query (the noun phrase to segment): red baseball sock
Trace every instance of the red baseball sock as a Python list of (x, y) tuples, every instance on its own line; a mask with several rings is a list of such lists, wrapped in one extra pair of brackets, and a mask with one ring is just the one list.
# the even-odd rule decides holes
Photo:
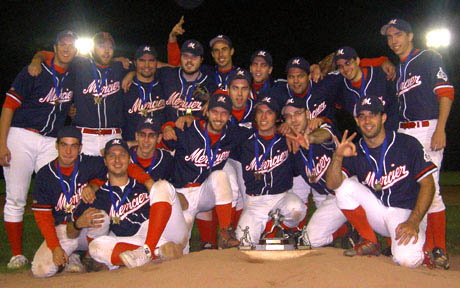
[(88, 245), (92, 242), (91, 241), (95, 240), (94, 239), (90, 237), (86, 236), (87, 241)]
[[(119, 266), (124, 265), (123, 261), (119, 258), (119, 255), (124, 252), (130, 250), (134, 250), (140, 247), (140, 246), (135, 245), (127, 243), (119, 242), (121, 243), (117, 243), (114, 248), (111, 255), (111, 261), (112, 265), (116, 265)], [(153, 256), (153, 251), (152, 254)]]
[(231, 221), (231, 215), (232, 207), (231, 203), (227, 203), (229, 204), (217, 205), (216, 204), (215, 208), (218, 218), (220, 229), (224, 229), (228, 228), (229, 225), (230, 227)]
[(445, 235), (446, 229), (446, 219), (445, 210), (442, 211), (428, 214), (428, 223), (427, 227), (431, 227), (432, 234), (434, 243), (433, 248), (438, 247), (446, 251)]
[(387, 244), (390, 248), (392, 244), (392, 241), (390, 237), (386, 237)]
[(170, 218), (172, 210), (172, 205), (167, 202), (157, 202), (150, 206), (150, 218), (147, 235), (146, 239), (145, 244), (147, 244), (150, 249), (153, 257), (156, 246)]
[(346, 223), (344, 224), (337, 230), (332, 234), (334, 240), (338, 238), (344, 237), (348, 231), (348, 227), (347, 227)]
[(378, 242), (375, 234), (367, 219), (366, 213), (362, 206), (361, 205), (356, 208), (357, 209), (351, 210), (347, 210), (343, 209), (341, 210), (348, 220), (355, 228), (361, 236), (361, 237), (370, 241), (376, 244), (378, 244)]
[(23, 222), (6, 222), (5, 220), (5, 224), (6, 230), (9, 240), (13, 256), (19, 255), (23, 254), (22, 247), (22, 238)]

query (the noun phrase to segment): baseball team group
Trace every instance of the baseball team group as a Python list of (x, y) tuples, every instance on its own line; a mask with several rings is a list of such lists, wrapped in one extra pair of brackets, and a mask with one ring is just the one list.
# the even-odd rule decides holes
[[(214, 64), (203, 65), (204, 46), (197, 40), (185, 40), (179, 49), (178, 37), (185, 33), (182, 17), (169, 33), (167, 62), (160, 62), (153, 46), (139, 46), (132, 59), (114, 56), (115, 42), (109, 32), (98, 32), (93, 38), (94, 45), (89, 56), (78, 55), (75, 42), (79, 36), (68, 29), (57, 34), (52, 51), (38, 51), (16, 77), (6, 95), (0, 118), (0, 164), (3, 168), (6, 186), (4, 220), (12, 254), (7, 269), (19, 269), (29, 263), (22, 250), (23, 218), (31, 177), (35, 172), (32, 211), (44, 240), (31, 261), (31, 270), (35, 277), (50, 277), (61, 271), (78, 272), (141, 266), (153, 261), (175, 259), (189, 253), (192, 228), (195, 222), (201, 235), (201, 249), (224, 249), (239, 246), (241, 239), (257, 244), (261, 238), (275, 236), (270, 214), (277, 211), (282, 214), (282, 230), (302, 233), (313, 248), (333, 245), (335, 239), (347, 239), (344, 256), (387, 255), (398, 265), (409, 267), (427, 266), (449, 269), (445, 240), (446, 220), (444, 203), (440, 194), (439, 175), (446, 139), (445, 127), (454, 97), (454, 87), (449, 81), (440, 54), (434, 51), (417, 49), (413, 43), (414, 34), (409, 23), (400, 19), (393, 19), (381, 27), (380, 32), (400, 61), (395, 66), (387, 57), (361, 58), (353, 47), (341, 47), (318, 64), (311, 64), (304, 57), (293, 57), (286, 64), (286, 79), (272, 80), (273, 60), (268, 50), (256, 50), (250, 58), (248, 71), (231, 62), (235, 49), (229, 36), (218, 35), (208, 42)], [(339, 109), (357, 125), (340, 130), (335, 115)], [(308, 202), (311, 195), (317, 208), (307, 220)], [(382, 249), (377, 233), (386, 239), (388, 248)]]

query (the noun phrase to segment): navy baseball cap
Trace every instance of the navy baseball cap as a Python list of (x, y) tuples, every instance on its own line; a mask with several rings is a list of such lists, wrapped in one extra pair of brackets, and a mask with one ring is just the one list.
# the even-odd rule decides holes
[(215, 43), (219, 41), (221, 41), (225, 42), (231, 47), (232, 47), (232, 43), (229, 37), (225, 35), (219, 34), (221, 35), (218, 35), (212, 39), (210, 40), (209, 45), (212, 48)]
[(337, 60), (344, 59), (346, 60), (353, 59), (357, 58), (358, 56), (357, 52), (351, 47), (346, 46), (339, 48), (334, 54), (333, 64), (334, 62), (335, 64)]
[(137, 59), (141, 57), (146, 54), (148, 54), (153, 55), (156, 59), (158, 56), (158, 55), (154, 47), (147, 45), (143, 45), (139, 47), (138, 48), (135, 53), (134, 58), (135, 59)]
[(68, 137), (75, 138), (81, 143), (82, 141), (82, 134), (80, 130), (74, 126), (63, 126), (57, 133), (57, 139), (58, 141), (62, 138)]
[(184, 42), (181, 48), (180, 52), (183, 53), (187, 52), (191, 53), (196, 56), (202, 56), (203, 54), (203, 47), (199, 41), (191, 39)]
[(263, 90), (262, 90), (258, 96), (259, 99), (254, 107), (257, 108), (257, 106), (265, 104), (266, 105), (273, 111), (278, 113), (280, 112), (280, 108), (277, 99), (269, 91)]
[(62, 39), (67, 37), (75, 39), (74, 40), (74, 41), (78, 38), (77, 34), (70, 30), (65, 30), (58, 33), (56, 39), (56, 43), (57, 43)]
[(250, 73), (250, 72), (245, 69), (241, 68), (237, 68), (239, 69), (232, 70), (229, 74), (228, 79), (229, 86), (231, 84), (233, 80), (239, 79), (243, 79), (247, 81), (250, 86), (252, 82), (252, 77)]
[(361, 98), (355, 107), (356, 115), (363, 111), (369, 111), (374, 114), (376, 114), (379, 112), (384, 112), (384, 106), (381, 100), (376, 96), (371, 95), (373, 96), (368, 96)]
[(305, 58), (301, 57), (294, 57), (289, 60), (286, 66), (286, 73), (288, 72), (290, 68), (298, 68), (304, 70), (308, 75), (310, 72), (310, 65), (308, 61)]
[(144, 120), (139, 122), (136, 129), (136, 132), (140, 132), (143, 129), (149, 129), (155, 132), (160, 133), (161, 131), (161, 123), (160, 125), (159, 121), (156, 121), (152, 118), (145, 118)]
[(113, 46), (115, 46), (115, 42), (111, 34), (107, 32), (99, 32), (95, 34), (93, 38), (93, 43), (96, 44), (108, 42), (111, 42)]
[(283, 113), (286, 107), (291, 106), (297, 108), (306, 109), (306, 103), (305, 99), (298, 97), (293, 97), (288, 99), (287, 100), (281, 110), (282, 114)]
[(410, 24), (406, 21), (401, 19), (392, 19), (386, 24), (381, 27), (380, 31), (381, 35), (384, 35), (385, 37), (387, 29), (392, 26), (399, 30), (404, 31), (408, 34), (413, 32)]
[(127, 143), (123, 140), (119, 138), (115, 138), (117, 139), (113, 139), (107, 142), (104, 149), (104, 154), (106, 154), (109, 150), (111, 148), (115, 146), (120, 146), (125, 149), (125, 150), (129, 152), (129, 147)]
[(208, 106), (208, 111), (216, 107), (220, 107), (225, 109), (230, 113), (232, 113), (232, 101), (228, 94), (228, 92), (223, 90), (217, 90), (210, 98)]
[(271, 68), (273, 66), (273, 62), (272, 57), (270, 53), (264, 50), (258, 50), (252, 54), (250, 60), (251, 65), (255, 58), (259, 57), (264, 59)]

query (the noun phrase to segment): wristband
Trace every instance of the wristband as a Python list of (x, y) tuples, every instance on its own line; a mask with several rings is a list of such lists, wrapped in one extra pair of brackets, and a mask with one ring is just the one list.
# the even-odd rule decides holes
[(73, 223), (73, 227), (78, 231), (80, 231), (84, 228), (81, 228), (77, 227), (76, 221), (78, 220), (75, 221), (71, 223)]

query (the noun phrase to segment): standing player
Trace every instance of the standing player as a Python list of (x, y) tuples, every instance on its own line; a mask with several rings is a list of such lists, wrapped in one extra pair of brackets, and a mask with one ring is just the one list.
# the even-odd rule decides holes
[[(149, 180), (143, 185), (128, 175), (128, 168), (130, 161), (129, 149), (126, 143), (120, 139), (114, 139), (107, 142), (104, 152), (104, 161), (108, 169), (108, 181), (96, 192), (96, 199), (90, 206), (103, 211), (104, 219), (103, 227), (110, 228), (109, 235), (99, 237), (91, 241), (89, 245), (89, 253), (93, 259), (106, 265), (111, 269), (121, 265), (125, 265), (131, 268), (145, 264), (155, 258), (170, 259), (180, 257), (186, 241), (187, 230), (179, 201), (174, 193), (156, 188), (164, 186), (166, 182), (160, 181), (152, 185), (153, 181)], [(77, 227), (68, 224), (67, 231), (71, 239), (79, 236), (80, 232)], [(88, 204), (81, 204), (73, 216), (80, 217), (90, 209)], [(133, 255), (133, 251), (135, 256), (139, 254), (143, 257), (125, 257), (121, 255)]]
[(269, 90), (273, 86), (273, 82), (270, 80), (270, 76), (273, 70), (273, 61), (272, 57), (270, 53), (264, 50), (257, 50), (251, 55), (250, 62), (250, 73), (251, 71), (253, 81), (252, 86), (252, 91), (251, 98), (258, 101), (259, 95), (263, 91)]
[(378, 95), (385, 107), (385, 114), (387, 114), (386, 128), (390, 130), (396, 130), (398, 127), (398, 104), (395, 95), (393, 82), (386, 80), (386, 74), (380, 66), (374, 67), (370, 66), (360, 67), (360, 58), (353, 48), (345, 46), (338, 49), (334, 55), (334, 61), (343, 79), (341, 82), (342, 89), (338, 89), (338, 94), (339, 105), (349, 113), (354, 116), (354, 108), (359, 99), (367, 95)]
[(419, 142), (412, 137), (392, 131), (386, 132), (384, 128), (386, 117), (381, 100), (375, 96), (365, 96), (357, 105), (355, 118), (363, 136), (356, 148), (352, 141), (356, 134), (347, 138), (347, 131), (333, 155), (331, 163), (326, 173), (326, 183), (328, 188), (336, 190), (337, 204), (349, 221), (356, 229), (362, 238), (361, 242), (344, 252), (344, 256), (369, 255), (380, 255), (379, 246), (374, 230), (384, 237), (391, 237), (393, 260), (401, 266), (416, 267), (424, 262), (424, 255), (423, 246), (425, 241), (426, 223), (426, 213), (432, 201), (435, 189), (432, 173), (436, 171), (436, 166), (432, 163)]
[(287, 100), (286, 104), (282, 110), (282, 114), (286, 122), (292, 130), (293, 134), (287, 134), (286, 137), (298, 142), (301, 146), (298, 151), (294, 156), (294, 165), (296, 173), (300, 175), (308, 185), (314, 189), (316, 193), (323, 195), (324, 200), (316, 202), (316, 210), (310, 219), (307, 226), (307, 232), (308, 238), (312, 247), (319, 247), (331, 244), (334, 239), (342, 237), (346, 235), (348, 231), (347, 224), (345, 226), (346, 218), (337, 206), (334, 192), (326, 187), (325, 173), (331, 162), (332, 155), (336, 146), (333, 140), (333, 135), (332, 127), (325, 123), (310, 133), (306, 134), (309, 118), (309, 112), (306, 108), (305, 103), (301, 98), (295, 97)]
[(435, 181), (436, 193), (428, 213), (428, 225), (426, 249), (433, 251), (435, 265), (448, 270), (449, 264), (445, 244), (445, 206), (440, 194), (439, 177), (443, 155), (443, 151), (446, 145), (446, 138), (445, 127), (454, 97), (454, 89), (447, 76), (446, 71), (439, 54), (430, 50), (419, 50), (414, 47), (412, 41), (414, 36), (410, 24), (400, 19), (394, 19), (380, 29), (380, 33), (387, 37), (387, 43), (390, 48), (399, 58), (401, 62), (397, 70), (397, 84), (396, 89), (400, 104), (399, 109), (400, 115), (399, 132), (410, 135), (418, 139), (438, 169), (433, 175)]
[(136, 75), (133, 80), (133, 84), (130, 88), (123, 96), (125, 123), (123, 129), (123, 138), (126, 142), (135, 140), (135, 129), (139, 123), (150, 117), (161, 125), (164, 121), (163, 110), (165, 107), (165, 101), (163, 95), (163, 89), (159, 81), (157, 74), (157, 53), (153, 46), (143, 45), (137, 49), (134, 57), (136, 69)]
[(32, 209), (38, 226), (45, 240), (35, 254), (31, 269), (34, 276), (39, 277), (50, 277), (57, 273), (59, 266), (66, 266), (66, 271), (75, 272), (82, 272), (83, 268), (78, 255), (73, 253), (75, 250), (87, 250), (87, 236), (93, 238), (107, 233), (107, 229), (90, 229), (100, 227), (102, 215), (95, 209), (88, 210), (72, 224), (77, 229), (89, 228), (79, 238), (71, 239), (66, 236), (66, 223), (72, 223), (74, 210), (80, 205), (82, 190), (86, 189), (97, 190), (98, 186), (93, 180), (105, 178), (106, 171), (104, 163), (100, 157), (95, 157), (80, 155), (82, 134), (76, 127), (66, 126), (58, 131), (57, 138), (55, 145), (58, 152), (58, 157), (40, 169), (35, 178)]
[(255, 121), (257, 125), (257, 129), (251, 132), (249, 137), (242, 135), (245, 140), (240, 145), (237, 158), (242, 164), (243, 176), (246, 187), (246, 196), (244, 207), (236, 231), (237, 238), (241, 239), (244, 228), (249, 227), (250, 240), (257, 244), (267, 223), (270, 219), (269, 212), (279, 209), (284, 218), (283, 224), (290, 228), (296, 227), (306, 215), (306, 207), (300, 198), (291, 192), (293, 175), (292, 158), (289, 153), (285, 138), (276, 133), (276, 120), (279, 114), (279, 107), (276, 99), (264, 91), (263, 96), (255, 106)]
[(15, 269), (23, 267), (28, 261), (22, 254), (22, 222), (29, 184), (33, 171), (37, 172), (40, 168), (57, 156), (57, 152), (54, 148), (57, 132), (63, 125), (71, 104), (73, 93), (73, 88), (68, 78), (69, 74), (67, 70), (77, 51), (75, 47), (76, 35), (70, 31), (64, 31), (58, 34), (54, 47), (55, 57), (41, 64), (45, 72), (35, 77), (30, 76), (25, 67), (17, 76), (6, 96), (0, 119), (0, 165), (4, 167), (4, 174), (6, 185), (6, 201), (4, 209), (4, 220), (13, 255), (8, 264), (8, 269)]

